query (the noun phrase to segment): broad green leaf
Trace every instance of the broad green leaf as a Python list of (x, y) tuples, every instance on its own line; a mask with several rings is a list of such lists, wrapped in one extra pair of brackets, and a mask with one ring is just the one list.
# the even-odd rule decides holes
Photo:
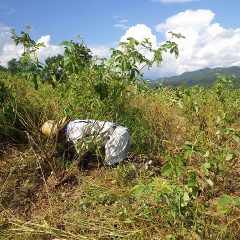
[(162, 176), (168, 176), (172, 173), (174, 169), (173, 168), (170, 164), (168, 164), (164, 166), (161, 171)]
[(138, 45), (138, 41), (131, 37), (127, 38), (128, 41), (129, 39), (129, 46), (131, 47), (135, 47), (135, 45)]
[(122, 71), (125, 71), (126, 69), (127, 64), (125, 59), (124, 58), (121, 62), (121, 67)]
[(68, 46), (69, 44), (69, 42), (67, 41), (63, 41), (58, 45), (63, 46)]
[(191, 148), (191, 151), (193, 147), (193, 143), (189, 141), (185, 141), (184, 145), (183, 146), (184, 149), (190, 150)]
[(235, 201), (233, 201), (236, 206), (240, 206), (240, 200), (234, 199), (233, 200)]
[(146, 185), (144, 184), (138, 184), (140, 185), (136, 185), (132, 188), (131, 192), (137, 197), (138, 197), (142, 194), (146, 187)]
[(171, 164), (174, 166), (182, 166), (183, 164), (183, 163), (180, 157), (179, 156), (175, 156), (177, 157), (171, 158)]
[(115, 62), (121, 62), (123, 59), (123, 57), (121, 56), (117, 56), (115, 60)]
[(196, 173), (192, 173), (191, 177), (187, 180), (187, 186), (190, 187), (195, 186), (197, 178), (197, 177)]
[(154, 56), (158, 64), (159, 63), (162, 61), (162, 50), (160, 47), (159, 49), (155, 51)]
[(191, 155), (193, 153), (192, 149), (190, 150), (186, 150), (184, 154), (184, 159), (188, 159)]
[(227, 213), (231, 211), (230, 203), (231, 204), (232, 204), (236, 201), (233, 198), (228, 195), (222, 195), (219, 199), (217, 205), (217, 210), (222, 213)]
[(226, 161), (228, 161), (232, 159), (233, 159), (233, 154), (229, 153), (228, 153), (225, 158)]
[(240, 157), (240, 152), (238, 151), (234, 151), (235, 156)]

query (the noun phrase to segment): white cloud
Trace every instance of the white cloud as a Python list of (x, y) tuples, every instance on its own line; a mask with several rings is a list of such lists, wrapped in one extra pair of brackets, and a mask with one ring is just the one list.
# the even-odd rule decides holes
[[(154, 78), (165, 76), (177, 75), (187, 71), (192, 71), (203, 68), (210, 67), (210, 68), (219, 67), (240, 66), (240, 28), (232, 29), (226, 29), (218, 23), (214, 22), (215, 13), (210, 10), (206, 9), (201, 9), (197, 10), (188, 10), (179, 13), (164, 20), (166, 21), (155, 26), (155, 30), (165, 36), (164, 41), (168, 40), (170, 36), (169, 31), (172, 31), (176, 33), (181, 33), (186, 37), (183, 39), (173, 39), (179, 45), (180, 55), (176, 60), (175, 56), (167, 53), (163, 55), (163, 61), (160, 67), (155, 66), (149, 71), (146, 70), (146, 76)], [(143, 24), (138, 24), (128, 29), (125, 34), (121, 37), (120, 42), (125, 41), (130, 36), (135, 38), (140, 41), (144, 40), (144, 38), (149, 38), (153, 45), (153, 47), (157, 47), (161, 42), (157, 40), (157, 36), (152, 31), (149, 27)]]
[[(155, 48), (157, 47), (157, 39), (155, 35), (153, 34), (151, 29), (147, 26), (143, 24), (137, 24), (137, 25), (130, 27), (122, 37), (121, 36), (120, 42), (126, 42), (129, 37), (132, 37), (141, 42), (147, 38), (152, 43), (152, 47)], [(148, 52), (149, 51), (141, 50), (139, 51), (149, 59), (153, 58), (153, 54)]]
[(193, 2), (200, 1), (198, 0), (151, 0), (155, 2), (170, 3), (184, 3)]
[(113, 26), (119, 28), (120, 28), (124, 30), (128, 29), (128, 26), (124, 24), (120, 23), (116, 23), (118, 24), (114, 24)]
[(87, 47), (89, 47), (93, 54), (94, 55), (98, 56), (99, 57), (109, 57), (110, 55), (110, 48), (109, 46), (99, 45), (90, 45)]
[(236, 65), (240, 65), (240, 28), (232, 29), (225, 29), (218, 23), (212, 23), (215, 15), (211, 10), (201, 9), (195, 11), (189, 10), (179, 13), (169, 18), (163, 23), (159, 24), (155, 27), (156, 31), (164, 33), (166, 38), (169, 36), (168, 32), (172, 31), (177, 33), (180, 32), (187, 38), (175, 41), (179, 44), (180, 54), (179, 58), (176, 60), (173, 56), (165, 55), (165, 59), (160, 70), (155, 69), (155, 71), (162, 75), (167, 75), (180, 74), (186, 71), (191, 71), (207, 67), (226, 67)]
[(16, 46), (11, 38), (10, 28), (0, 23), (0, 64), (4, 66), (7, 66), (7, 62), (13, 58), (18, 58), (21, 54), (23, 50), (24, 49), (20, 46)]
[(118, 22), (120, 23), (126, 23), (130, 20), (127, 19), (123, 19)]
[[(10, 27), (4, 25), (0, 23), (0, 64), (6, 67), (8, 62), (9, 61), (14, 58), (18, 59), (21, 55), (23, 52), (23, 46), (21, 45), (17, 45), (17, 47), (11, 38)], [(63, 48), (57, 45), (54, 45), (50, 44), (50, 37), (51, 36), (47, 35), (46, 36), (42, 36), (37, 42), (42, 42), (44, 43), (46, 47), (43, 47), (38, 50), (37, 53), (39, 57), (40, 61), (44, 61), (45, 58), (51, 56), (56, 55), (63, 52)]]
[(121, 36), (120, 42), (128, 41), (127, 40), (127, 38), (132, 37), (139, 41), (143, 41), (146, 37), (147, 38), (152, 42), (154, 48), (157, 44), (157, 39), (155, 35), (153, 35), (152, 30), (147, 26), (143, 24), (137, 24), (137, 25), (130, 27), (122, 37)]
[(195, 30), (195, 32), (198, 32), (203, 31), (209, 26), (215, 15), (211, 10), (200, 9), (195, 11), (191, 10), (187, 10), (183, 12), (181, 12), (171, 17), (167, 18), (167, 20), (163, 23), (159, 24), (155, 27), (157, 32), (165, 32), (165, 31), (170, 29), (174, 30), (178, 29), (181, 30), (185, 29), (190, 30)]
[(43, 36), (36, 42), (40, 43), (44, 43), (45, 47), (41, 47), (38, 51), (37, 49), (37, 54), (41, 62), (43, 62), (47, 57), (54, 56), (59, 54), (63, 54), (64, 49), (63, 47), (58, 45), (54, 45), (50, 44), (50, 35), (47, 35)]
[[(226, 67), (235, 65), (240, 67), (240, 28), (231, 29), (225, 28), (218, 23), (214, 21), (215, 14), (211, 10), (205, 9), (189, 10), (179, 13), (168, 18), (163, 22), (156, 25), (155, 30), (157, 34), (149, 27), (144, 24), (138, 24), (127, 29), (124, 35), (120, 38), (120, 42), (126, 41), (128, 37), (135, 37), (139, 42), (148, 37), (155, 49), (161, 43), (157, 36), (163, 38), (165, 42), (169, 37), (169, 30), (177, 33), (181, 33), (186, 37), (183, 39), (175, 39), (179, 46), (180, 54), (178, 59), (175, 59), (174, 55), (164, 54), (162, 63), (160, 67), (154, 66), (151, 72), (147, 72), (146, 76), (150, 76), (154, 78), (173, 75), (180, 74), (186, 71), (191, 71), (207, 67)], [(14, 44), (11, 38), (10, 28), (0, 23), (0, 64), (6, 66), (8, 61), (13, 58), (17, 58), (21, 55), (23, 48)], [(46, 48), (41, 48), (38, 52), (41, 59), (60, 53), (62, 53), (62, 48), (56, 45), (51, 44), (49, 34), (41, 37), (38, 41), (45, 43)], [(101, 57), (108, 57), (110, 54), (109, 48), (113, 46), (90, 45), (89, 47), (92, 51), (94, 55)], [(118, 18), (119, 24), (126, 24), (128, 19)]]
[[(16, 46), (12, 39), (11, 38), (10, 27), (4, 25), (0, 23), (0, 65), (7, 67), (7, 62), (14, 58), (19, 59), (21, 55), (23, 52), (23, 46), (21, 45)], [(37, 43), (44, 43), (45, 47), (41, 47), (38, 51), (37, 49), (37, 54), (41, 62), (45, 62), (44, 61), (47, 57), (52, 56), (59, 54), (63, 54), (64, 49), (62, 46), (56, 45), (50, 43), (51, 38), (50, 35), (44, 35), (37, 40)], [(110, 48), (109, 46), (97, 45), (90, 45), (89, 47), (94, 55), (96, 55), (100, 57), (109, 57), (110, 55)]]
[(126, 24), (130, 21), (127, 19), (122, 19), (122, 17), (114, 15), (116, 16), (112, 17), (117, 21), (113, 26), (119, 28), (120, 28), (124, 30), (128, 29), (130, 27)]

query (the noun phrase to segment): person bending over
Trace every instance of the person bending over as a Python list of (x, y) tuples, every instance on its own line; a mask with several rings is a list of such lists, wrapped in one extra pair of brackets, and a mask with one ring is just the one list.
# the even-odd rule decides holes
[(47, 137), (56, 139), (58, 143), (63, 143), (69, 146), (73, 146), (74, 152), (80, 156), (82, 156), (88, 147), (89, 144), (94, 144), (99, 147), (105, 147), (105, 155), (104, 164), (110, 166), (119, 163), (126, 158), (129, 150), (132, 144), (131, 138), (127, 128), (112, 122), (95, 120), (89, 119), (82, 120), (78, 119), (72, 121), (65, 117), (58, 122), (53, 120), (47, 120), (41, 127), (41, 132)]

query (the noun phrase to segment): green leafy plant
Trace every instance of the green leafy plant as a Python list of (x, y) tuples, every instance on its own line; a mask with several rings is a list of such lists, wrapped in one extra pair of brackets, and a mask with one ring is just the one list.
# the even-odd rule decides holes
[(181, 173), (184, 169), (185, 168), (182, 160), (180, 156), (176, 155), (178, 156), (170, 157), (168, 157), (169, 164), (164, 165), (164, 166), (161, 171), (162, 176), (168, 176), (172, 174), (173, 173), (175, 178), (179, 178)]
[(88, 47), (81, 42), (82, 43), (75, 42), (71, 40), (72, 41), (63, 41), (60, 45), (60, 46), (64, 46), (65, 50), (64, 51), (64, 61), (63, 66), (64, 64), (64, 70), (68, 72), (70, 74), (78, 74), (85, 69), (86, 66), (90, 66), (89, 64), (91, 61), (92, 56), (91, 51)]
[(30, 26), (26, 26), (26, 31), (21, 31), (21, 34), (18, 36), (14, 28), (11, 30), (12, 36), (12, 38), (16, 45), (20, 45), (19, 44), (23, 45), (24, 49), (24, 51), (20, 59), (21, 63), (26, 64), (30, 66), (27, 72), (27, 77), (31, 78), (34, 84), (36, 91), (39, 87), (39, 85), (41, 81), (41, 78), (40, 78), (43, 67), (43, 66), (40, 62), (37, 55), (37, 50), (42, 47), (45, 47), (44, 43), (38, 43), (33, 40), (28, 33), (28, 32), (31, 28)]
[(232, 206), (240, 207), (240, 200), (238, 200), (228, 195), (225, 194), (221, 196), (218, 200), (217, 206), (217, 210), (222, 213), (230, 213), (228, 212), (232, 211)]
[[(144, 68), (150, 68), (154, 63), (159, 64), (163, 61), (162, 53), (169, 51), (172, 55), (173, 52), (177, 58), (179, 54), (178, 45), (174, 42), (170, 40), (164, 43), (159, 47), (155, 49), (153, 48), (152, 43), (147, 39), (143, 40), (145, 41), (140, 42), (135, 39), (131, 37), (125, 42), (120, 42), (120, 49), (112, 49), (112, 54), (109, 60), (111, 68), (112, 66), (118, 72), (127, 80), (131, 82), (135, 82), (138, 77), (143, 75), (141, 71)], [(175, 34), (170, 32), (171, 36), (177, 38), (181, 38), (184, 37), (180, 34)], [(151, 57), (147, 57), (148, 54)]]

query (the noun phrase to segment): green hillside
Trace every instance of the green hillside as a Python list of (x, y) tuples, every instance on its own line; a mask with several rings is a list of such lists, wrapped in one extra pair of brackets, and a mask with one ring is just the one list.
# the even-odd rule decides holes
[(209, 86), (213, 84), (216, 80), (216, 73), (232, 75), (232, 74), (236, 75), (237, 78), (235, 84), (234, 82), (235, 87), (240, 85), (240, 67), (236, 66), (231, 66), (233, 67), (223, 68), (212, 68), (214, 69), (208, 68), (202, 69), (191, 72), (186, 72), (178, 76), (160, 78), (155, 81), (152, 85), (153, 86), (160, 81), (163, 81), (163, 85), (166, 86), (172, 85), (177, 86), (183, 85), (187, 87), (191, 87), (195, 85), (205, 86)]

